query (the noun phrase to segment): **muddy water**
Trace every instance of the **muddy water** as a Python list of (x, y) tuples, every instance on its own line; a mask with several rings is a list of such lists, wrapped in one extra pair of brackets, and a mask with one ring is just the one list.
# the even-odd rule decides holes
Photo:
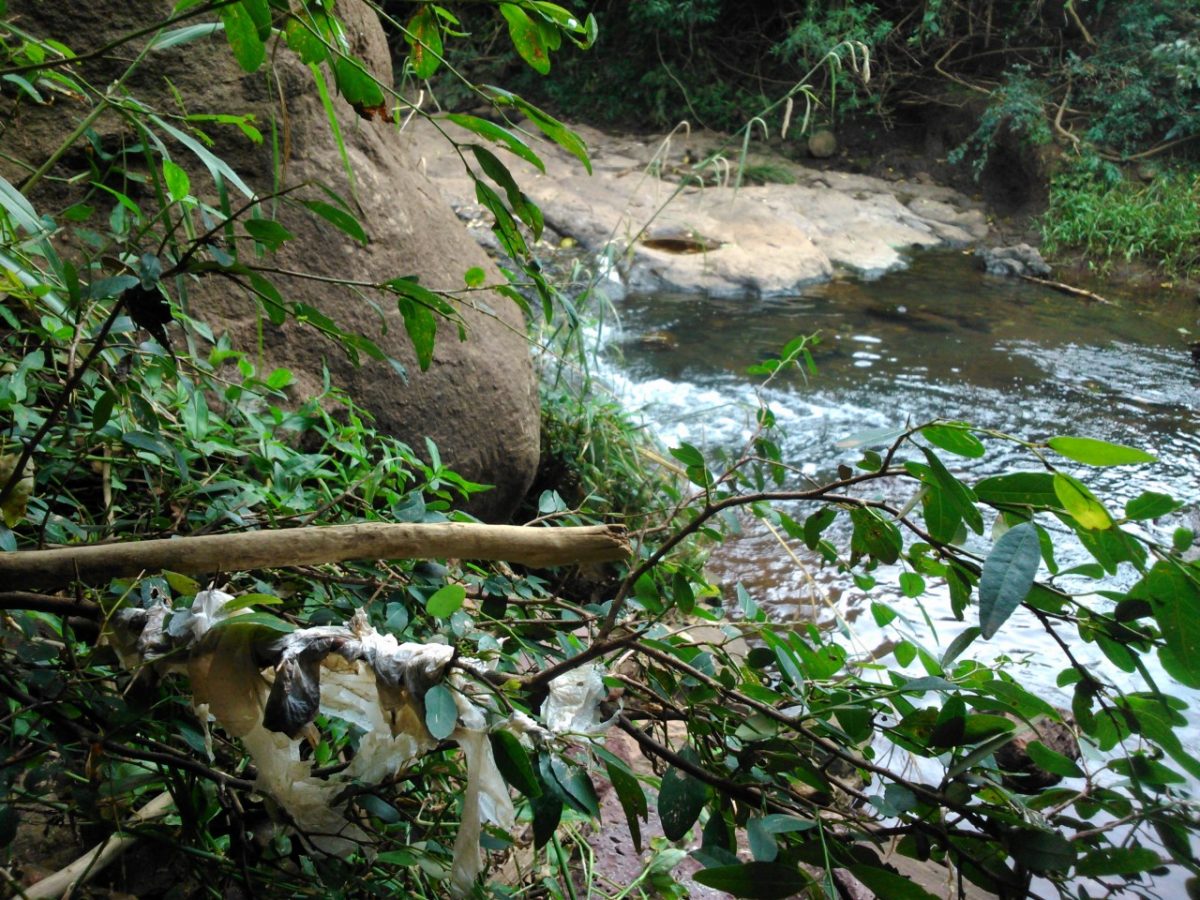
[[(816, 287), (797, 297), (769, 300), (718, 301), (690, 296), (629, 297), (619, 307), (622, 329), (610, 355), (610, 378), (619, 394), (667, 442), (689, 441), (709, 453), (738, 452), (753, 429), (757, 381), (744, 374), (748, 365), (774, 355), (791, 336), (819, 333), (816, 376), (779, 380), (762, 393), (781, 425), (784, 460), (813, 478), (826, 478), (861, 455), (838, 444), (865, 429), (888, 429), (944, 416), (1037, 441), (1056, 435), (1085, 435), (1139, 447), (1159, 455), (1159, 464), (1091, 470), (1066, 464), (1115, 510), (1141, 490), (1164, 491), (1191, 504), (1200, 503), (1200, 372), (1193, 363), (1187, 345), (1200, 338), (1200, 307), (1195, 298), (1155, 290), (1144, 296), (1113, 296), (1107, 306), (1022, 282), (983, 275), (959, 252), (918, 256), (908, 270), (870, 282), (847, 279)], [(776, 617), (818, 621), (841, 629), (851, 644), (866, 654), (903, 635), (933, 649), (946, 646), (967, 624), (953, 621), (945, 598), (935, 590), (919, 601), (936, 628), (931, 635), (916, 602), (902, 598), (895, 587), (899, 570), (876, 572), (880, 584), (869, 598), (842, 574), (820, 566), (797, 541), (785, 546), (775, 536), (749, 525), (745, 534), (715, 554), (711, 570), (725, 584), (740, 580)], [(1025, 678), (1065, 704), (1053, 682), (1063, 663), (1036, 622), (1017, 613), (993, 641), (977, 643), (971, 653), (983, 663), (1003, 656), (1028, 667)], [(982, 460), (950, 460), (968, 481), (1016, 468), (1037, 469), (1036, 460), (997, 440), (984, 438), (989, 451)], [(880, 630), (866, 611), (870, 601), (883, 599), (903, 613), (887, 630)], [(1065, 567), (1088, 558), (1068, 548), (1058, 561)], [(1107, 670), (1107, 663), (1088, 645), (1080, 655)], [(1174, 519), (1149, 526), (1165, 535), (1182, 521)]]

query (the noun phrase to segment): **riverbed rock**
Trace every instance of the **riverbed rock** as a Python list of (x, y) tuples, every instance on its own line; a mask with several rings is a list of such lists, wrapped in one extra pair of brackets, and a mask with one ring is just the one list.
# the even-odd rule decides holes
[(1039, 251), (1028, 244), (1022, 243), (1008, 247), (1000, 247), (980, 248), (976, 249), (976, 257), (985, 271), (990, 274), (1015, 277), (1026, 275), (1043, 278), (1049, 276), (1052, 270), (1042, 257)]
[[(281, 327), (261, 323), (266, 367), (290, 368), (296, 379), (289, 391), (296, 402), (320, 392), (326, 366), (333, 382), (374, 415), (379, 430), (399, 437), (424, 456), (426, 435), (437, 443), (444, 463), (472, 481), (497, 485), (473, 504), (472, 510), (486, 519), (506, 519), (532, 481), (540, 454), (537, 388), (522, 316), (511, 301), (490, 293), (473, 294), (473, 302), (459, 304), (468, 339), (460, 343), (453, 326), (442, 322), (431, 369), (421, 373), (394, 300), (370, 291), (350, 291), (325, 282), (270, 275), (287, 302), (310, 304), (348, 331), (364, 334), (407, 369), (407, 382), (386, 363), (366, 359), (357, 367), (330, 341), (291, 320)], [(491, 283), (501, 279), (492, 263), (455, 217), (439, 191), (421, 173), (409, 150), (410, 138), (390, 122), (363, 119), (340, 97), (333, 103), (357, 181), (358, 217), (372, 240), (364, 247), (312, 215), (284, 211), (280, 218), (294, 236), (271, 264), (327, 277), (376, 283), (401, 276), (417, 276), (423, 286), (461, 290), (466, 269), (482, 267)], [(212, 151), (231, 166), (253, 190), (266, 194), (274, 187), (270, 123), (276, 123), (283, 161), (282, 184), (326, 184), (347, 198), (351, 194), (339, 152), (310, 71), (287, 50), (273, 54), (263, 72), (244, 75), (219, 32), (212, 38), (153, 53), (126, 84), (132, 94), (165, 114), (176, 111), (172, 89), (186, 99), (189, 113), (251, 114), (268, 139), (255, 146), (234, 127), (204, 126), (216, 143)], [(171, 4), (162, 0), (101, 0), (88, 4), (37, 3), (21, 0), (13, 9), (26, 29), (58, 38), (81, 52), (170, 15)], [(230, 282), (207, 279), (190, 287), (191, 311), (255, 356), (259, 318), (254, 301)], [(19, 126), (6, 129), (1, 148), (12, 157), (41, 162), (86, 111), (69, 98), (46, 107), (22, 106)], [(343, 0), (338, 6), (352, 50), (383, 83), (392, 84), (393, 74), (386, 39), (376, 17), (361, 0)], [(105, 114), (93, 126), (102, 145), (116, 150), (136, 139), (119, 116)], [(212, 181), (191, 152), (167, 140), (174, 161), (188, 169), (195, 192), (213, 199)], [(48, 181), (33, 201), (48, 210), (63, 208), (69, 199), (60, 186)], [(94, 84), (110, 84), (116, 72), (97, 61), (84, 68)], [(22, 174), (11, 165), (0, 161), (0, 172), (14, 182)], [(122, 59), (133, 59), (140, 44), (121, 52)], [(315, 186), (304, 197), (328, 200)]]
[[(788, 295), (846, 269), (871, 278), (905, 265), (905, 252), (914, 247), (956, 246), (983, 239), (989, 228), (979, 205), (948, 188), (914, 183), (898, 185), (865, 175), (813, 169), (773, 157), (750, 160), (788, 167), (796, 183), (738, 187), (735, 166), (740, 153), (730, 146), (719, 159), (696, 170), (674, 161), (712, 158), (718, 138), (693, 135), (688, 150), (672, 149), (667, 142), (603, 134), (588, 127), (577, 129), (591, 149), (594, 175), (589, 177), (578, 160), (547, 140), (529, 139), (547, 168), (545, 172), (507, 154), (504, 158), (524, 191), (541, 207), (547, 226), (557, 234), (569, 236), (594, 254), (610, 256), (612, 269), (628, 290), (695, 292), (719, 297)], [(484, 242), (491, 219), (475, 199), (474, 186), (457, 156), (447, 152), (432, 128), (422, 123), (413, 127), (427, 170)], [(703, 252), (680, 253), (641, 240), (649, 231), (699, 234), (706, 240)], [(671, 172), (671, 181), (658, 178), (657, 172)]]

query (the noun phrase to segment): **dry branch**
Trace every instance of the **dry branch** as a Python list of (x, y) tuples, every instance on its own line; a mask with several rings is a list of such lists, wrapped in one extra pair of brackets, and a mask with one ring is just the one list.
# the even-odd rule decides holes
[(165, 570), (188, 574), (242, 571), (261, 568), (330, 563), (354, 559), (442, 559), (502, 560), (537, 567), (605, 562), (625, 559), (631, 550), (623, 527), (614, 525), (548, 528), (457, 523), (431, 524), (355, 524), (176, 538), (0, 554), (0, 585), (9, 590), (59, 588), (76, 580), (101, 584), (109, 579)]

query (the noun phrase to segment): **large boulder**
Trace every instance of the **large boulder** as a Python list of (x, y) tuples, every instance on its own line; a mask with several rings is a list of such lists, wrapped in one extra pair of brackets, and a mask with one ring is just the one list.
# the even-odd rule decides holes
[[(407, 381), (386, 364), (365, 359), (359, 368), (333, 343), (291, 320), (279, 328), (262, 322), (267, 365), (288, 367), (297, 377), (291, 389), (296, 400), (319, 393), (324, 366), (355, 401), (375, 415), (377, 426), (424, 453), (426, 435), (436, 441), (443, 461), (466, 478), (496, 486), (476, 500), (471, 510), (487, 520), (507, 518), (530, 484), (537, 466), (539, 433), (537, 387), (522, 317), (512, 302), (490, 293), (472, 292), (460, 306), (468, 338), (460, 343), (453, 327), (443, 323), (430, 369), (421, 373), (394, 301), (369, 290), (346, 290), (328, 282), (274, 275), (270, 278), (288, 300), (315, 306), (345, 331), (365, 334), (407, 369)], [(408, 135), (391, 122), (361, 118), (341, 97), (332, 100), (355, 176), (360, 219), (371, 240), (365, 247), (313, 215), (281, 209), (281, 219), (295, 236), (270, 265), (329, 278), (375, 284), (399, 276), (417, 276), (421, 284), (436, 289), (462, 289), (465, 270), (481, 266), (493, 283), (501, 276), (410, 157)], [(149, 54), (124, 84), (131, 95), (166, 116), (182, 112), (173, 92), (184, 99), (187, 114), (253, 114), (267, 141), (256, 146), (235, 127), (205, 124), (205, 131), (217, 140), (211, 151), (227, 162), (253, 190), (265, 195), (279, 184), (320, 183), (351, 197), (340, 152), (309, 70), (283, 46), (270, 45), (267, 65), (253, 76), (242, 73), (219, 31), (212, 37)], [(81, 53), (170, 16), (172, 3), (155, 0), (101, 0), (83, 5), (24, 1), (8, 5), (28, 31), (60, 40)], [(89, 110), (75, 100), (59, 99), (46, 107), (25, 103), (0, 141), (4, 156), (41, 164)], [(260, 324), (255, 302), (231, 283), (208, 278), (191, 288), (191, 312), (247, 349), (254, 349)], [(392, 67), (385, 36), (376, 17), (360, 0), (342, 0), (337, 7), (353, 51), (383, 84), (392, 84)], [(108, 111), (91, 125), (103, 147), (114, 149), (137, 142), (124, 118)], [(174, 160), (189, 170), (194, 189), (215, 198), (212, 181), (193, 153), (164, 137)], [(111, 58), (88, 60), (80, 69), (93, 85), (110, 84), (122, 71)], [(40, 209), (61, 209), (70, 189), (50, 179), (33, 199)], [(72, 174), (81, 167), (82, 144), (50, 174)], [(135, 57), (147, 36), (120, 48), (121, 67)], [(5, 160), (0, 173), (15, 183), (25, 174)], [(272, 137), (281, 156), (277, 183)]]

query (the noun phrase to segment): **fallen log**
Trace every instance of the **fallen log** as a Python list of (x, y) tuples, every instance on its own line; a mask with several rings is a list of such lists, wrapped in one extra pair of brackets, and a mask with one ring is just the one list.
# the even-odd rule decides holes
[(231, 572), (263, 568), (331, 563), (355, 559), (459, 559), (508, 561), (536, 568), (623, 560), (631, 552), (624, 527), (613, 525), (548, 528), (460, 523), (412, 524), (364, 523), (227, 534), (184, 537), (99, 545), (84, 545), (53, 549), (0, 553), (0, 583), (6, 590), (58, 589), (74, 581), (96, 584), (115, 578), (165, 570), (187, 574)]

